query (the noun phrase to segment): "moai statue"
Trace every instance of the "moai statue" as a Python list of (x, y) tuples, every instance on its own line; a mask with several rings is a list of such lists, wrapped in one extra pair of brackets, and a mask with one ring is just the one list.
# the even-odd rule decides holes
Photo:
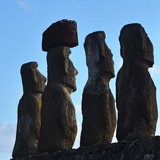
[(119, 71), (117, 76), (116, 85), (116, 100), (118, 112), (118, 116), (117, 137), (118, 141), (133, 139), (137, 138), (154, 136), (156, 127), (157, 119), (157, 111), (156, 92), (156, 88), (154, 84), (148, 71), (148, 68), (153, 66), (154, 62), (153, 50), (153, 46), (144, 29), (140, 24), (128, 24), (122, 28), (119, 39), (121, 47), (121, 56), (123, 59), (123, 65)]
[(21, 68), (21, 72), (23, 87), (23, 92), (24, 92), (22, 97), (20, 100), (18, 107), (18, 119), (17, 128), (16, 139), (12, 155), (14, 157), (12, 158), (19, 157), (37, 154), (37, 147), (41, 122), (41, 114), (40, 116), (41, 111), (41, 107), (42, 101), (41, 103), (42, 97), (42, 92), (44, 91), (46, 79), (37, 69), (38, 65), (36, 62), (31, 62), (29, 63), (23, 64)]
[(110, 143), (112, 140), (116, 125), (116, 121), (115, 102), (114, 98), (109, 87), (109, 83), (110, 79), (114, 77), (114, 63), (112, 59), (112, 54), (105, 42), (105, 34), (103, 31), (99, 31), (90, 34), (86, 37), (84, 45), (88, 70), (89, 77), (84, 89), (83, 93), (82, 102), (82, 109), (83, 119), (81, 136), (80, 145), (85, 147), (97, 144)]
[(76, 81), (75, 77), (78, 73), (74, 66), (69, 58), (71, 51), (69, 47), (73, 47), (78, 45), (77, 32), (77, 25), (75, 21), (62, 20), (52, 24), (43, 34), (42, 49), (47, 52), (48, 76), (48, 83), (44, 92), (42, 100), (42, 109), (41, 113), (42, 117), (42, 126), (40, 132), (40, 137), (38, 146), (39, 152), (52, 152), (64, 149), (71, 149), (74, 143), (76, 137), (77, 131), (77, 125), (75, 113), (75, 109), (70, 96), (72, 92), (76, 91)]

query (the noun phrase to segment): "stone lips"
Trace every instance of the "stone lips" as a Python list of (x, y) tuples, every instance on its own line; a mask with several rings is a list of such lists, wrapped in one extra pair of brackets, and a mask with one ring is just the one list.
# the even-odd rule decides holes
[(59, 21), (55, 23), (54, 23), (44, 31), (42, 41), (42, 49), (43, 51), (47, 51), (51, 48), (57, 46), (64, 46), (73, 47), (78, 46), (78, 38), (77, 27), (77, 23), (75, 21), (69, 20), (64, 19), (64, 20)]

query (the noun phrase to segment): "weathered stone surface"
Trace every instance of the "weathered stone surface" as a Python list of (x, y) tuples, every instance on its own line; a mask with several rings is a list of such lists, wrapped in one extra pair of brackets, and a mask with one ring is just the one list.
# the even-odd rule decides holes
[(85, 40), (84, 46), (86, 55), (86, 59), (88, 68), (89, 77), (84, 89), (83, 93), (82, 102), (82, 109), (83, 119), (81, 137), (80, 146), (89, 146), (97, 144), (108, 143), (112, 142), (113, 135), (115, 130), (116, 122), (115, 102), (113, 96), (109, 87), (109, 83), (110, 79), (114, 77), (114, 63), (112, 59), (112, 54), (110, 50), (107, 46), (105, 42), (105, 34), (103, 31), (95, 32), (88, 35)]
[(37, 155), (29, 157), (14, 158), (13, 160), (160, 160), (160, 137), (152, 137), (150, 138), (133, 140), (131, 141), (125, 141), (117, 143), (102, 145), (96, 145), (88, 147), (83, 147), (76, 149), (68, 150), (64, 150), (59, 152), (49, 153), (44, 153)]
[(156, 92), (156, 88), (154, 84), (148, 71), (148, 68), (153, 66), (154, 61), (153, 52), (153, 48), (152, 44), (147, 35), (143, 27), (139, 24), (130, 24), (123, 27), (121, 31), (119, 39), (121, 46), (121, 55), (123, 59), (123, 65), (119, 71), (117, 76), (116, 85), (116, 100), (118, 112), (117, 138), (119, 142), (120, 141), (128, 139), (144, 137), (154, 136), (156, 127), (157, 119), (157, 111)]
[(65, 20), (62, 20), (52, 24), (43, 34), (42, 46), (42, 50), (44, 51), (48, 51), (50, 48), (59, 46), (63, 46), (74, 47), (78, 45), (77, 25), (78, 24), (74, 21), (63, 19)]
[(55, 47), (49, 50), (47, 54), (48, 72), (48, 83), (43, 94), (42, 111), (42, 125), (41, 127), (38, 148), (40, 152), (52, 152), (64, 149), (71, 149), (74, 143), (76, 137), (77, 131), (77, 126), (75, 114), (75, 109), (70, 96), (72, 92), (76, 91), (76, 81), (75, 77), (78, 73), (74, 67), (70, 59), (69, 60), (69, 55), (71, 52), (70, 48), (65, 46)]
[(21, 68), (21, 73), (23, 85), (24, 94), (20, 100), (18, 107), (18, 117), (17, 132), (15, 144), (12, 155), (14, 157), (28, 156), (29, 155), (37, 154), (37, 147), (39, 135), (39, 132), (41, 124), (41, 118), (40, 114), (41, 108), (41, 100), (42, 92), (44, 91), (46, 79), (37, 69), (38, 65), (36, 62), (31, 62), (29, 63), (23, 64)]

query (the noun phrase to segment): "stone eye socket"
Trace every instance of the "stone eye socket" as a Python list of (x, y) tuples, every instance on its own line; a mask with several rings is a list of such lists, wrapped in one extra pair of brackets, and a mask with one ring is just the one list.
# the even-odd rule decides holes
[(147, 46), (144, 46), (143, 49), (145, 51), (147, 51)]

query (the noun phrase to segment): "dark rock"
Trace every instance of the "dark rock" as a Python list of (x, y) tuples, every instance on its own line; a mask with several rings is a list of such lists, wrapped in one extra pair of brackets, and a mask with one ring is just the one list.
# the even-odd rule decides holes
[(63, 19), (65, 20), (62, 20), (52, 24), (43, 34), (42, 46), (42, 50), (44, 51), (48, 51), (50, 48), (58, 46), (63, 46), (74, 47), (78, 45), (77, 25), (78, 24), (74, 21)]
[(41, 124), (41, 118), (40, 114), (41, 108), (41, 100), (42, 92), (44, 91), (46, 79), (37, 69), (38, 65), (36, 62), (31, 62), (29, 63), (23, 64), (21, 68), (21, 73), (24, 93), (19, 103), (18, 108), (18, 117), (17, 132), (15, 144), (12, 155), (14, 157), (28, 156), (29, 155), (37, 154), (37, 147), (39, 135), (39, 132)]
[(48, 83), (43, 94), (42, 103), (42, 125), (41, 127), (38, 148), (40, 152), (52, 152), (65, 149), (71, 149), (74, 143), (76, 137), (77, 131), (77, 126), (75, 113), (75, 109), (70, 96), (72, 92), (76, 91), (76, 81), (75, 77), (78, 73), (74, 67), (70, 59), (69, 60), (69, 55), (71, 52), (70, 48), (65, 46), (64, 47), (55, 47), (49, 50), (47, 55), (48, 71)]
[(88, 147), (81, 147), (75, 150), (75, 149), (70, 150), (66, 150), (50, 153), (43, 153), (29, 157), (27, 157), (15, 158), (11, 160), (160, 160), (160, 157), (157, 156), (159, 152), (155, 152), (153, 151), (159, 150), (160, 146), (155, 145), (155, 143), (160, 144), (160, 137), (152, 137), (150, 138), (140, 139), (128, 141), (125, 141), (117, 143), (101, 145), (95, 145)]
[(116, 100), (118, 112), (117, 136), (118, 141), (143, 137), (147, 137), (154, 136), (155, 134), (157, 119), (158, 116), (157, 111), (156, 92), (156, 88), (154, 84), (148, 71), (148, 68), (153, 66), (154, 61), (153, 52), (153, 48), (152, 44), (147, 35), (143, 27), (139, 24), (130, 24), (123, 27), (121, 31), (119, 39), (121, 46), (121, 55), (123, 59), (123, 65), (119, 71), (117, 76), (116, 85)]
[(81, 138), (80, 145), (83, 146), (89, 146), (97, 144), (110, 143), (112, 140), (115, 129), (116, 124), (116, 120), (115, 103), (113, 96), (109, 87), (109, 83), (110, 79), (114, 77), (114, 63), (112, 59), (112, 54), (110, 50), (107, 46), (105, 42), (105, 34), (102, 30), (88, 35), (85, 40), (84, 46), (85, 50), (88, 69), (89, 74), (89, 78), (86, 84), (83, 92), (82, 103), (82, 110), (83, 118)]

